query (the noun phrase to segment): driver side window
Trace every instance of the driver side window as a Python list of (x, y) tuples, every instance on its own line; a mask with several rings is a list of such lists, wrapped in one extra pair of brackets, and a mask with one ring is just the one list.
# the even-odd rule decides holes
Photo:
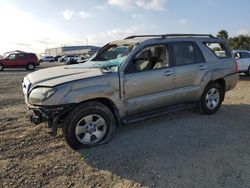
[(169, 67), (170, 63), (169, 58), (169, 52), (167, 46), (163, 45), (154, 45), (156, 46), (151, 46), (143, 49), (142, 51), (138, 53), (130, 64), (128, 68), (127, 72), (137, 72), (148, 71), (150, 70), (164, 68)]
[(14, 54), (10, 54), (12, 55), (9, 55), (8, 59), (13, 60), (17, 59), (16, 58), (16, 55)]

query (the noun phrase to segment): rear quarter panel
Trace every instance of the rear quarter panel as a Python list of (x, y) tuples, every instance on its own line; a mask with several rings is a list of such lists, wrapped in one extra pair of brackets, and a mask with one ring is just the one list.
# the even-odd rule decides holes
[[(206, 72), (201, 80), (199, 84), (200, 86), (199, 98), (201, 96), (204, 90), (210, 81), (214, 81), (218, 79), (222, 78), (225, 80), (226, 77), (230, 75), (236, 75), (236, 68), (237, 64), (235, 59), (233, 56), (228, 58), (220, 58), (215, 55), (208, 47), (207, 48), (201, 40), (198, 44), (198, 45), (201, 49), (206, 60), (207, 69)], [(236, 82), (237, 84), (237, 76), (234, 76), (233, 79), (235, 79), (227, 82), (226, 83), (226, 88), (228, 88), (228, 86), (230, 83), (231, 82)], [(216, 42), (218, 42), (218, 40), (213, 41)], [(220, 41), (223, 42), (224, 44), (224, 41)]]

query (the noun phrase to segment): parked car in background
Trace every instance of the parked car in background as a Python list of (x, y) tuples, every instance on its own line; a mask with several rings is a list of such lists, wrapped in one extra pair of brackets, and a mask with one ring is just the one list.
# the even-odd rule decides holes
[(244, 73), (249, 76), (250, 76), (250, 51), (242, 50), (234, 50), (233, 52), (234, 56), (236, 59), (238, 63), (239, 67), (239, 73)]
[(77, 63), (84, 63), (90, 59), (89, 57), (85, 58), (82, 58), (77, 60)]
[(78, 56), (72, 55), (66, 55), (64, 56), (63, 56), (59, 58), (58, 59), (59, 62), (67, 62), (68, 58), (74, 58)]
[[(116, 127), (124, 123), (131, 123), (151, 118), (185, 108), (196, 107), (204, 114), (211, 115), (218, 111), (225, 97), (226, 92), (233, 89), (236, 85), (239, 78), (237, 74), (237, 63), (225, 41), (211, 35), (197, 34), (172, 34), (168, 35), (152, 35), (132, 36), (122, 40), (111, 42), (103, 47), (86, 63), (67, 66), (61, 66), (37, 71), (26, 76), (23, 80), (23, 90), (25, 101), (34, 114), (30, 119), (35, 125), (46, 121), (54, 136), (59, 128), (63, 128), (64, 137), (69, 146), (75, 149), (94, 146), (105, 143), (111, 139)], [(224, 52), (218, 56), (216, 51)]]
[(54, 62), (55, 60), (56, 59), (52, 56), (46, 56), (42, 57), (39, 61), (40, 62)]
[(55, 56), (54, 59), (55, 61), (59, 61), (57, 60), (62, 56)]
[(2, 59), (0, 59), (0, 71), (4, 70), (4, 68), (18, 68), (23, 67), (27, 69), (28, 70), (34, 70), (36, 66), (39, 66), (38, 58), (37, 58), (36, 54), (32, 53), (20, 52), (22, 53), (14, 53), (10, 54), (4, 58)]
[(86, 62), (89, 58), (88, 57), (80, 56), (78, 57), (69, 57), (65, 63), (66, 65), (75, 64), (82, 63)]
[(74, 64), (78, 64), (77, 60), (78, 62), (78, 57), (68, 57), (66, 60), (65, 64), (67, 65)]

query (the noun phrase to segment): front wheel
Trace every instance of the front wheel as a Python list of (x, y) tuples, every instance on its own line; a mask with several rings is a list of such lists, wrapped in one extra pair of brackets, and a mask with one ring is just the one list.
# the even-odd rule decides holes
[(88, 102), (80, 105), (71, 112), (66, 120), (64, 127), (64, 136), (67, 143), (71, 148), (76, 150), (78, 149), (90, 147), (106, 143), (110, 140), (114, 132), (115, 126), (115, 120), (113, 115), (111, 111), (104, 105), (100, 103), (96, 102)]
[(249, 65), (248, 70), (246, 73), (247, 76), (250, 76), (250, 67)]
[(210, 83), (206, 88), (203, 93), (201, 98), (200, 99), (199, 104), (199, 108), (201, 112), (207, 115), (211, 115), (217, 112), (219, 109), (221, 105), (223, 96), (223, 92), (224, 92), (221, 87), (218, 83)]

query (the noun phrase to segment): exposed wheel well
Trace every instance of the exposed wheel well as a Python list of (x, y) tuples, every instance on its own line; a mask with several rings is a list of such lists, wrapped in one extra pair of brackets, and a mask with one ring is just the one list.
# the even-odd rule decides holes
[(35, 63), (33, 62), (28, 62), (27, 65), (31, 64), (35, 65)]
[(222, 100), (224, 100), (226, 88), (226, 84), (224, 79), (222, 78), (212, 81), (208, 82), (210, 83), (214, 82), (218, 83), (224, 92), (223, 91), (223, 96)]
[(96, 99), (92, 99), (81, 102), (80, 104), (87, 102), (93, 101), (101, 103), (109, 108), (113, 114), (115, 118), (116, 124), (118, 126), (122, 125), (121, 124), (121, 120), (119, 115), (118, 110), (115, 105), (110, 99), (104, 98), (94, 98)]
[(1, 62), (0, 64), (2, 67), (0, 70), (0, 71), (4, 69), (5, 68), (3, 64)]

